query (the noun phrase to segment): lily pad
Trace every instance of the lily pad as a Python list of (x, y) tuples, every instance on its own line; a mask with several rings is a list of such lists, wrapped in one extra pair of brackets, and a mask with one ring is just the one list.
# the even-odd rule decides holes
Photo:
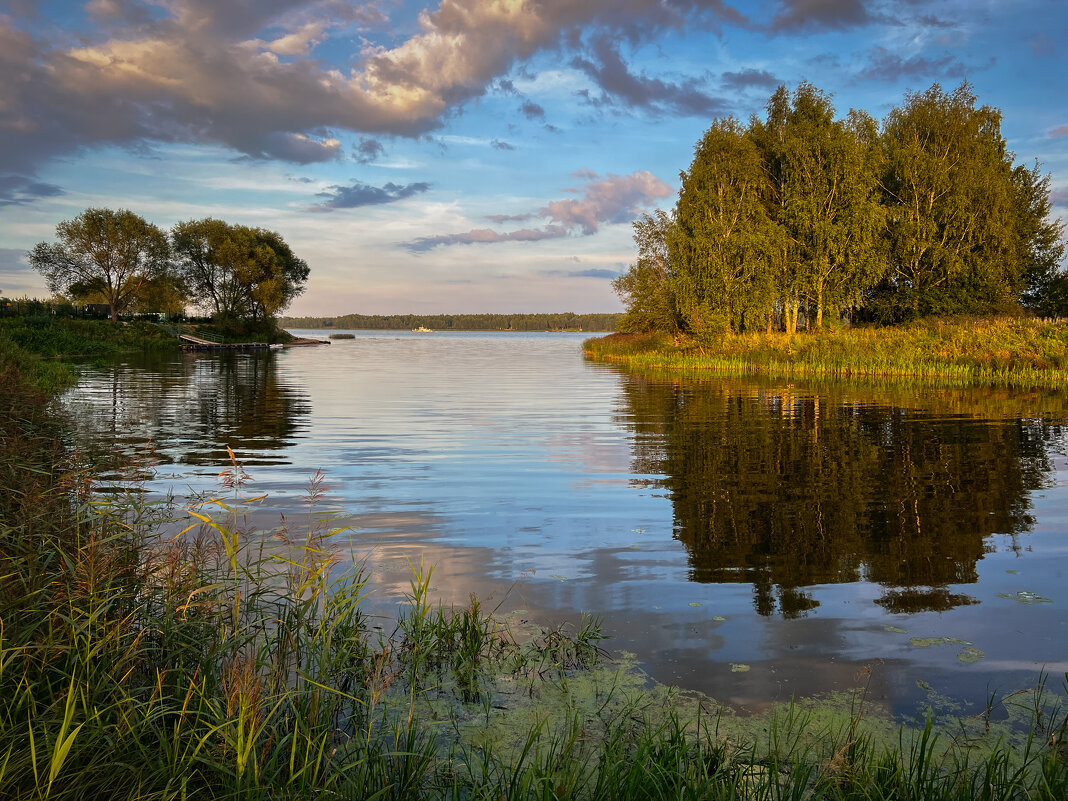
[(725, 621), (726, 619), (725, 617), (716, 615), (711, 619), (714, 621)]
[(972, 646), (971, 642), (951, 637), (930, 637), (926, 638), (916, 637), (911, 637), (910, 642), (913, 646), (920, 647), (929, 647), (937, 645), (956, 644), (967, 646)]
[(1046, 598), (1035, 593), (1027, 591), (1022, 591), (1014, 593), (999, 593), (997, 597), (1005, 599), (1016, 601), (1023, 604), (1029, 604), (1052, 603), (1051, 599)]
[(699, 607), (703, 605), (699, 602), (691, 602), (690, 601), (689, 606), (694, 607)]
[(743, 672), (747, 672), (750, 670), (750, 666), (746, 664), (738, 663), (730, 663), (731, 668), (731, 672), (738, 673)]
[(968, 663), (975, 662), (984, 657), (985, 655), (982, 650), (972, 647), (965, 648), (959, 653), (957, 658), (962, 662)]
[(898, 633), (903, 634), (907, 633), (905, 629), (896, 626), (890, 625), (884, 625), (883, 627), (885, 631), (893, 633)]
[(926, 691), (933, 691), (933, 687), (925, 681), (919, 678), (916, 682), (917, 687)]

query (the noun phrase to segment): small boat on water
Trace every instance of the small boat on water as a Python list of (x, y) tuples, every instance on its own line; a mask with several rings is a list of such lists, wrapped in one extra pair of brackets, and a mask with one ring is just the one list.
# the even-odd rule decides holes
[(432, 333), (435, 331), (432, 329), (424, 326), (420, 326), (411, 330), (414, 333)]

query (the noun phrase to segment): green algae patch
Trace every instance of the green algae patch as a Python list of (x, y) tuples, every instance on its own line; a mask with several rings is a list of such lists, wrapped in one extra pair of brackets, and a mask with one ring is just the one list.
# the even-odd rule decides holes
[(957, 656), (958, 660), (967, 663), (973, 663), (985, 657), (985, 653), (981, 650), (973, 647), (966, 647)]
[(953, 644), (965, 646), (970, 646), (974, 644), (968, 641), (952, 637), (929, 637), (925, 638), (919, 637), (912, 637), (909, 642), (916, 647), (928, 647)]
[(892, 633), (896, 633), (903, 634), (907, 633), (905, 629), (892, 625), (883, 625), (883, 629), (888, 632)]
[(1051, 599), (1046, 598), (1035, 593), (1026, 591), (1020, 591), (1015, 593), (998, 593), (998, 597), (1003, 599), (1015, 601), (1022, 604), (1028, 605), (1048, 603), (1052, 603)]

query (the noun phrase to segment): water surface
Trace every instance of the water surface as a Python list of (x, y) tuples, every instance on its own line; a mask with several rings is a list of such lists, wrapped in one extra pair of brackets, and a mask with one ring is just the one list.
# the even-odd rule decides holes
[(119, 454), (151, 457), (153, 491), (213, 491), (230, 446), (270, 501), (260, 515), (300, 519), (303, 489), (318, 468), (326, 472), (330, 503), (347, 517), (353, 549), (375, 570), (378, 608), (387, 609), (404, 589), (408, 560), (434, 565), (433, 588), (445, 602), (463, 603), (475, 592), (512, 619), (555, 623), (587, 611), (603, 613), (611, 647), (637, 653), (652, 676), (749, 708), (795, 696), (854, 687), (871, 678), (872, 696), (903, 712), (926, 699), (927, 687), (974, 704), (991, 691), (1031, 686), (1043, 670), (1057, 677), (1068, 669), (1068, 592), (1068, 499), (1064, 428), (1068, 402), (1063, 392), (992, 389), (934, 389), (639, 375), (582, 360), (579, 334), (356, 332), (356, 339), (270, 353), (153, 357), (91, 368), (64, 399), (86, 439)]

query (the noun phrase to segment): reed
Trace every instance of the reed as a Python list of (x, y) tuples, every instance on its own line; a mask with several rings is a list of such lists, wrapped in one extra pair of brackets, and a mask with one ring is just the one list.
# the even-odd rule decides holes
[(412, 564), (409, 591), (395, 620), (373, 620), (363, 609), (373, 584), (325, 505), (322, 475), (308, 482), (306, 520), (260, 532), (245, 515), (262, 500), (248, 491), (247, 475), (235, 460), (225, 468), (220, 494), (180, 506), (138, 492), (98, 488), (92, 470), (71, 460), (57, 444), (59, 427), (11, 368), (1, 374), (0, 425), (7, 446), (0, 457), (0, 794), (10, 799), (360, 798), (403, 799), (719, 799), (1064, 798), (1068, 792), (1065, 709), (1045, 690), (987, 700), (985, 713), (965, 721), (924, 719), (918, 727), (898, 725), (866, 706), (862, 691), (833, 714), (833, 701), (797, 701), (757, 718), (738, 718), (708, 699), (685, 696), (651, 682), (626, 659), (607, 659), (597, 618), (585, 617), (578, 625), (513, 631), (475, 596), (457, 608), (433, 600), (430, 567)]
[(928, 320), (900, 327), (856, 327), (816, 333), (750, 333), (726, 336), (712, 342), (658, 335), (614, 335), (585, 341), (584, 350), (588, 357), (597, 360), (622, 363), (634, 368), (717, 373), (742, 376), (763, 375), (775, 378), (812, 377), (923, 380), (946, 385), (991, 384), (1022, 386), (1062, 386), (1068, 383), (1068, 324), (1026, 318)]

